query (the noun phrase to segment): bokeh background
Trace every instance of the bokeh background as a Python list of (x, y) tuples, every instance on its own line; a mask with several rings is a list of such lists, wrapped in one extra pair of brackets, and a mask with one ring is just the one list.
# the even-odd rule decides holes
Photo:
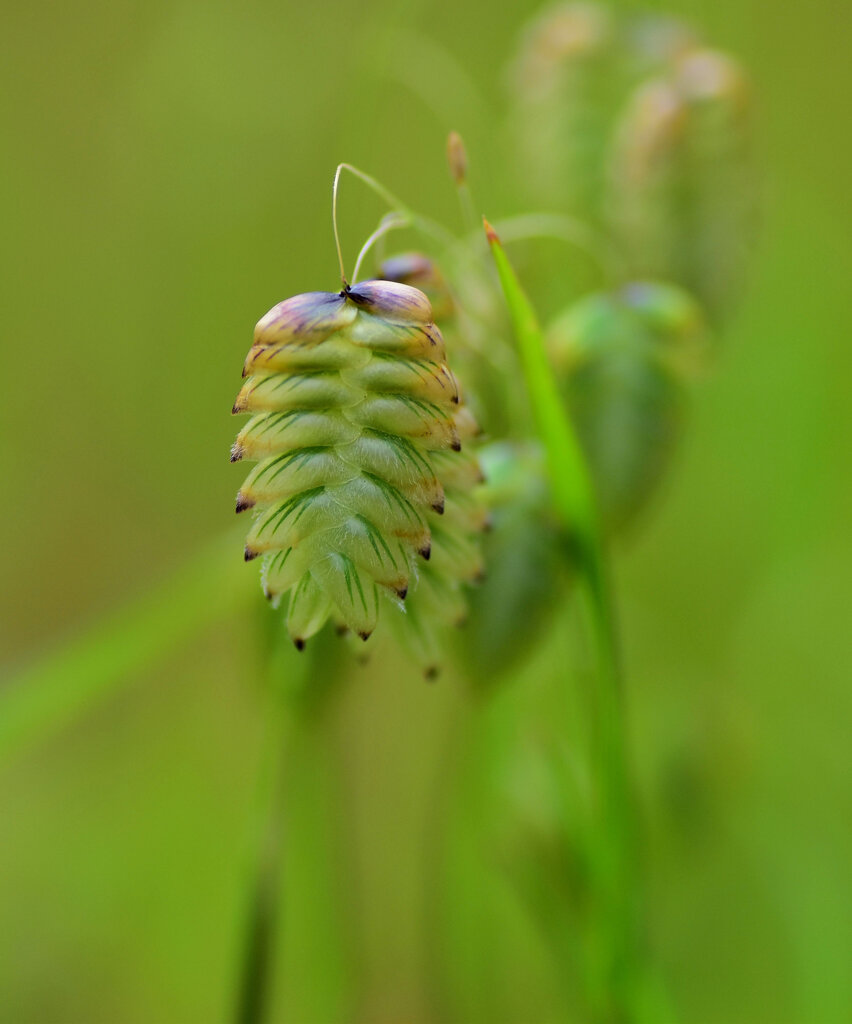
[[(337, 287), (329, 201), (334, 165), (345, 159), (371, 172), (424, 213), (452, 223), (459, 217), (443, 154), (448, 129), (466, 138), (477, 207), (499, 217), (512, 201), (498, 140), (507, 62), (536, 3), (432, 2), (142, 2), (4, 3), (1, 11), (3, 369), (0, 668), (6, 683), (169, 576), (229, 527), (241, 472), (226, 461), (235, 426), (228, 414), (255, 319), (287, 294)], [(688, 18), (750, 69), (757, 97), (762, 229), (750, 281), (712, 372), (695, 390), (688, 432), (662, 501), (616, 558), (633, 774), (641, 801), (651, 946), (683, 1022), (842, 1022), (852, 1015), (852, 786), (849, 589), (852, 566), (850, 444), (852, 213), (848, 193), (851, 8), (838, 0), (767, 5), (764, 0), (673, 0), (665, 9)], [(104, 699), (0, 763), (0, 1020), (7, 1024), (190, 1024), (231, 1018), (256, 839), (267, 707), (257, 680), (257, 614), (210, 593), (226, 610), (163, 658), (133, 668)], [(437, 978), (482, 971), (483, 1019), (525, 1022), (559, 1019), (547, 953), (494, 870), (480, 881), (496, 906), (473, 965), (447, 951), (435, 914), (434, 793), (454, 786), (447, 749), (463, 707), (463, 684), (452, 671), (431, 687), (392, 650), (352, 673), (327, 727), (299, 754), (304, 785), (292, 795), (292, 827), (308, 838), (289, 853), (288, 927), (277, 951), (274, 1019), (383, 1023), (452, 1020)], [(341, 227), (349, 263), (381, 207), (353, 181), (343, 182)], [(573, 653), (571, 634), (556, 636), (512, 685), (522, 687)]]

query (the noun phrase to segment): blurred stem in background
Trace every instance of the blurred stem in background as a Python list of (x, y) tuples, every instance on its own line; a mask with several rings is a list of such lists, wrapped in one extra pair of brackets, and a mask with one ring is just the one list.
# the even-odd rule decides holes
[[(254, 874), (250, 889), (234, 1019), (237, 1024), (261, 1024), (271, 1018), (276, 1001), (272, 980), (283, 975), (287, 990), (280, 994), (288, 1019), (321, 1012), (327, 1019), (342, 1019), (346, 985), (342, 962), (341, 908), (334, 898), (333, 864), (334, 836), (330, 834), (331, 804), (327, 726), (330, 703), (340, 681), (339, 665), (341, 645), (315, 639), (302, 655), (295, 652), (283, 632), (280, 618), (269, 615), (266, 605), (258, 605), (258, 625), (264, 657), (263, 680), (268, 699), (266, 752), (260, 780)], [(303, 949), (322, 970), (322, 981), (316, 983), (302, 964)], [(311, 910), (306, 920), (300, 909), (306, 896)]]

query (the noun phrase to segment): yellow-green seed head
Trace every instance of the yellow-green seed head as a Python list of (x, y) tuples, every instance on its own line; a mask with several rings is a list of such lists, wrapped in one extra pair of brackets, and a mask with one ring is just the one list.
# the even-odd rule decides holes
[[(441, 521), (447, 502), (439, 468), (447, 451), (466, 466), (460, 438), (468, 429), (467, 413), (459, 413), (459, 388), (445, 361), (444, 343), (426, 296), (417, 289), (395, 282), (369, 281), (336, 293), (307, 293), (278, 304), (260, 320), (242, 373), (246, 379), (232, 411), (253, 414), (232, 448), (232, 461), (247, 459), (258, 461), (237, 496), (237, 511), (253, 509), (256, 517), (246, 540), (245, 559), (263, 556), (263, 590), (275, 604), (289, 593), (288, 629), (299, 647), (332, 617), (366, 639), (377, 625), (381, 593), (401, 602), (417, 579), (417, 565), (430, 557), (435, 523)], [(446, 490), (451, 494), (458, 471), (451, 463)], [(448, 517), (447, 528), (455, 537), (464, 531)]]

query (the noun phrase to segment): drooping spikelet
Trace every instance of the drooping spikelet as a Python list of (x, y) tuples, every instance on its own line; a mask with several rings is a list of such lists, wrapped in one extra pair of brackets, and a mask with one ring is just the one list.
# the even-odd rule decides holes
[[(475, 449), (475, 440), (480, 434), (480, 426), (461, 395), (453, 414), (453, 423), (462, 446), (460, 450), (446, 449), (429, 453), (446, 500), (442, 515), (430, 508), (425, 514), (432, 538), (431, 560), (420, 567), (419, 582), (406, 607), (406, 615), (394, 623), (429, 675), (437, 668), (440, 657), (442, 627), (460, 625), (467, 620), (468, 608), (466, 586), (481, 580), (485, 571), (479, 537), (490, 525), (490, 515), (477, 490), (485, 479)], [(389, 258), (380, 266), (381, 279), (420, 287), (428, 296), (433, 309), (450, 319), (455, 311), (447, 282), (434, 262), (421, 253), (409, 252)]]
[(420, 568), (418, 584), (407, 604), (405, 616), (395, 616), (397, 628), (428, 676), (434, 675), (440, 664), (443, 628), (464, 625), (468, 616), (467, 585), (480, 582), (485, 572), (479, 536), (491, 525), (489, 512), (477, 493), (477, 487), (485, 481), (479, 461), (468, 442), (479, 434), (479, 427), (467, 406), (461, 405), (452, 418), (464, 449), (457, 451), (450, 450), (432, 453), (433, 463), (446, 495), (443, 515), (431, 509), (425, 513), (432, 538), (431, 559)]
[(527, 27), (511, 72), (511, 139), (513, 156), (518, 160), (522, 186), (535, 206), (559, 209), (598, 227), (601, 219), (603, 172), (614, 119), (626, 92), (670, 62), (687, 47), (697, 42), (691, 29), (679, 20), (658, 14), (632, 14), (581, 0), (547, 6)]
[(520, 161), (521, 183), (538, 206), (562, 208), (574, 215), (587, 217), (595, 205), (599, 184), (597, 172), (606, 133), (607, 96), (618, 73), (615, 19), (605, 7), (591, 2), (558, 4), (547, 8), (528, 25), (511, 74), (511, 119), (512, 149)]
[(432, 531), (445, 509), (445, 492), (438, 471), (443, 452), (457, 453), (462, 445), (457, 418), (459, 387), (446, 364), (444, 344), (425, 294), (414, 288), (393, 282), (369, 281), (336, 293), (307, 293), (278, 304), (259, 321), (243, 373), (247, 378), (232, 411), (254, 414), (232, 448), (232, 462), (244, 458), (259, 461), (239, 492), (236, 511), (254, 508), (257, 514), (247, 539), (245, 559), (263, 555), (263, 590), (274, 603), (289, 592), (288, 629), (298, 647), (333, 616), (366, 640), (377, 624), (380, 590), (402, 602), (416, 577), (416, 561), (432, 554)]
[(680, 55), (664, 73), (634, 90), (617, 125), (610, 157), (608, 207), (613, 231), (629, 276), (673, 281), (696, 293), (717, 323), (727, 315), (739, 294), (753, 243), (755, 194), (751, 149), (751, 95), (747, 77), (736, 61), (722, 52), (696, 47)]
[(614, 291), (586, 295), (555, 320), (547, 332), (548, 349), (565, 401), (569, 408), (593, 478), (604, 529), (613, 533), (629, 526), (654, 495), (668, 468), (682, 430), (686, 397), (685, 384), (703, 365), (708, 338), (705, 320), (699, 304), (684, 290), (667, 283), (633, 281)]

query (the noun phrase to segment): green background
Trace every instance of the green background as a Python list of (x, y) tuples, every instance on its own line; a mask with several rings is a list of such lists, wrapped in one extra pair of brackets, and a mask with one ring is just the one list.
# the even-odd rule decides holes
[[(371, 172), (420, 211), (455, 224), (458, 204), (445, 170), (445, 132), (459, 128), (467, 143), (477, 207), (495, 217), (512, 209), (499, 140), (505, 65), (534, 3), (161, 3), (6, 3), (0, 25), (3, 348), (0, 666), (8, 678), (168, 575), (228, 527), (242, 471), (226, 461), (235, 426), (228, 414), (255, 320), (274, 303), (297, 292), (338, 286), (328, 202), (334, 165), (345, 159)], [(763, 0), (671, 3), (751, 70), (757, 97), (762, 232), (745, 301), (727, 332), (713, 373), (696, 388), (690, 427), (663, 499), (616, 560), (633, 771), (642, 803), (650, 938), (661, 972), (683, 1022), (841, 1022), (852, 1012), (852, 786), (849, 593), (852, 565), (850, 445), (852, 210), (848, 198), (851, 8), (834, 0), (769, 5)], [(257, 680), (255, 616), (251, 610), (222, 619), (61, 730), (0, 765), (0, 1022), (163, 1024), (227, 1020), (233, 1000), (255, 838), (265, 707)], [(460, 714), (462, 683), (452, 672), (430, 687), (392, 651), (352, 673), (327, 730), (302, 753), (306, 785), (293, 798), (294, 820), (313, 823), (328, 799), (332, 833), (299, 854), (276, 990), (292, 1021), (426, 1022), (438, 1019), (435, 959), (448, 956), (433, 918), (432, 793), (453, 783), (447, 743)], [(495, 1021), (557, 1020), (538, 941), (515, 907), (502, 913), (494, 979)], [(354, 180), (343, 181), (341, 229), (349, 262), (381, 209)], [(553, 642), (527, 671), (529, 679), (572, 652), (569, 636)], [(329, 938), (329, 914), (345, 907), (343, 948)]]

